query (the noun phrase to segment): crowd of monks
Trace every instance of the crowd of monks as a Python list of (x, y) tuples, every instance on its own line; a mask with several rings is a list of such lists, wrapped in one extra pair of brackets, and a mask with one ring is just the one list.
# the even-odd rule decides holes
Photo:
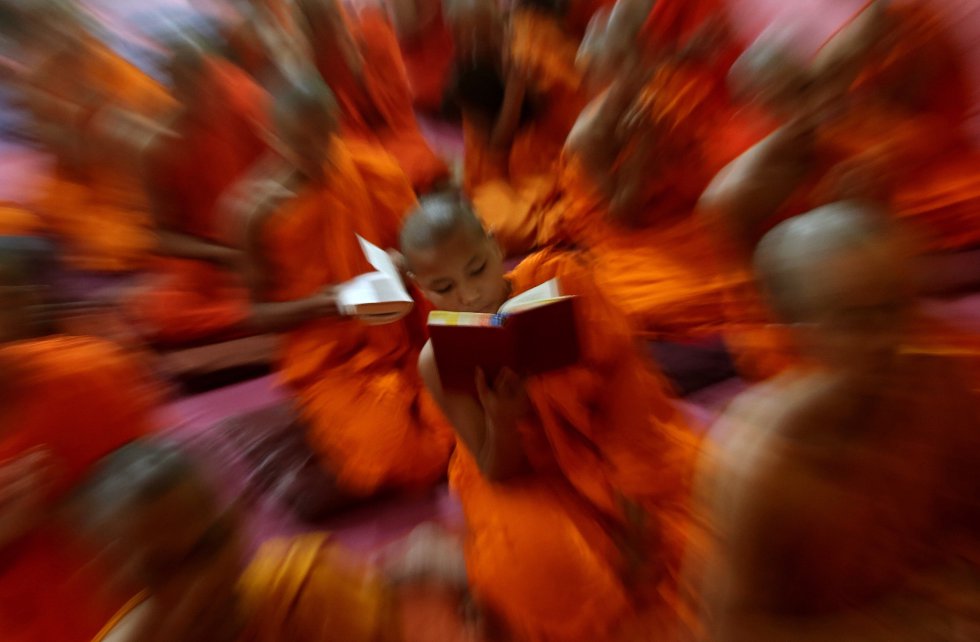
[[(23, 138), (51, 159), (28, 199), (0, 206), (0, 638), (6, 642), (303, 642), (980, 641), (980, 336), (926, 315), (919, 299), (979, 285), (980, 276), (940, 269), (951, 258), (980, 246), (980, 153), (966, 132), (974, 103), (962, 55), (932, 0), (872, 0), (808, 59), (775, 31), (743, 43), (729, 22), (725, 0), (387, 0), (387, 4), (333, 0), (223, 0), (214, 34), (176, 28), (158, 47), (164, 62), (153, 77), (109, 47), (95, 14), (76, 0), (1, 0), (3, 91), (27, 116)], [(242, 527), (250, 502), (224, 500), (199, 460), (166, 438), (155, 350), (261, 335), (279, 337), (274, 372), (298, 411), (291, 444), (317, 464), (316, 484), (292, 491), (299, 516), (312, 521), (381, 495), (410, 496), (447, 481), (465, 517), (462, 534), (426, 524), (366, 560), (319, 531), (249, 547)], [(575, 366), (535, 376), (475, 371), (473, 393), (444, 389), (426, 326), (428, 311), (496, 312), (505, 301), (553, 278), (574, 297), (581, 356)], [(645, 343), (692, 344), (720, 336), (747, 387), (708, 431), (694, 424)], [(408, 317), (378, 326), (344, 315), (336, 286), (371, 270), (358, 236), (390, 251), (416, 304)], [(52, 271), (138, 275), (113, 301), (113, 316), (132, 330), (125, 346), (104, 326), (78, 330)], [(423, 134), (419, 113), (460, 127), (463, 158), (443, 158)]]

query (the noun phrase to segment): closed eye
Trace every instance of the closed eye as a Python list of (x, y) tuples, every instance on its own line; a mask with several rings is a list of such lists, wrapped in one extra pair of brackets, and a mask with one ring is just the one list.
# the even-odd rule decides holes
[(433, 288), (433, 291), (439, 294), (446, 294), (452, 290), (454, 284), (450, 283), (437, 288)]
[(477, 276), (483, 273), (487, 266), (487, 262), (485, 262), (470, 272), (470, 276)]

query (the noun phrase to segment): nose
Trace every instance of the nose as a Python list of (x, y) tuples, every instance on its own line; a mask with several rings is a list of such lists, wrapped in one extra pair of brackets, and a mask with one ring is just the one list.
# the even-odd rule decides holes
[(481, 298), (481, 294), (478, 288), (472, 287), (460, 288), (460, 299), (462, 304), (466, 307), (470, 307), (479, 302)]

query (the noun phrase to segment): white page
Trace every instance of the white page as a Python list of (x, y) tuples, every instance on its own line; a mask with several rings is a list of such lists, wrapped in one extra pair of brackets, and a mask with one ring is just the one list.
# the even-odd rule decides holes
[(351, 279), (340, 286), (338, 294), (339, 302), (345, 306), (352, 306), (377, 303), (410, 301), (402, 289), (390, 277), (379, 272), (370, 272)]
[(370, 264), (377, 270), (391, 278), (399, 293), (399, 298), (387, 299), (385, 300), (412, 300), (408, 293), (405, 289), (400, 272), (387, 252), (375, 245), (367, 241), (358, 235), (357, 237), (365, 256)]
[(337, 287), (338, 306), (344, 315), (357, 316), (367, 323), (383, 323), (398, 320), (412, 309), (414, 302), (405, 287), (397, 267), (386, 252), (358, 236), (358, 240), (367, 260), (377, 271), (361, 274)]
[(502, 313), (514, 312), (526, 307), (530, 306), (537, 302), (561, 298), (559, 279), (555, 278), (532, 288), (508, 300), (500, 307), (499, 312)]

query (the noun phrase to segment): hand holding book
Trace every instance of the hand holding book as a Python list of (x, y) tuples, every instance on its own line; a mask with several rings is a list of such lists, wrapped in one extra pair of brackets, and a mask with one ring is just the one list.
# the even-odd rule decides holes
[(494, 428), (511, 430), (515, 428), (518, 421), (528, 415), (531, 407), (529, 398), (523, 382), (517, 374), (509, 368), (503, 368), (497, 376), (491, 388), (483, 369), (477, 368), (475, 375), (475, 383), (478, 397), (488, 421)]
[(337, 286), (336, 291), (339, 312), (344, 315), (357, 317), (363, 322), (374, 325), (394, 322), (404, 317), (412, 309), (414, 302), (404, 285), (401, 272), (390, 254), (358, 236), (359, 242), (367, 260), (376, 270), (358, 276)]

